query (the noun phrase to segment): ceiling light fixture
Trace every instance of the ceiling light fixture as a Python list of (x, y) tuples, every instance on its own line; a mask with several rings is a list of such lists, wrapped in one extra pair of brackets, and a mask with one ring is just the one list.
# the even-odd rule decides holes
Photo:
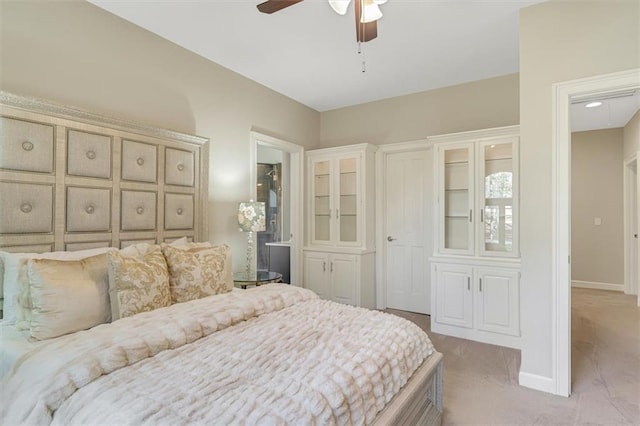
[(585, 106), (585, 108), (593, 108), (601, 106), (603, 103), (600, 101), (596, 101), (588, 103)]
[[(379, 5), (386, 3), (387, 0), (355, 0), (354, 4), (356, 23), (356, 40), (360, 43), (371, 41), (377, 37), (377, 22), (383, 15), (380, 9)], [(258, 10), (263, 13), (270, 14), (274, 13), (303, 1), (304, 0), (267, 0), (257, 5)], [(341, 15), (345, 15), (352, 0), (327, 0), (332, 9), (337, 13)]]

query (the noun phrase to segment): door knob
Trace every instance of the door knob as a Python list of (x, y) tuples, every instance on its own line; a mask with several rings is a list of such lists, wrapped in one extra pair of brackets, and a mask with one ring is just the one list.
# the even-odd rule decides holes
[(387, 239), (387, 241), (391, 242), (397, 239), (390, 237), (392, 236), (388, 236)]

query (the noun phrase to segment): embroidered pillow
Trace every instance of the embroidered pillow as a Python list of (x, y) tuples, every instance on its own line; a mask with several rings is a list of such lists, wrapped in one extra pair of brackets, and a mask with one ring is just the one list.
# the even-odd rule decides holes
[(107, 254), (99, 255), (78, 260), (30, 259), (27, 263), (27, 272), (30, 290), (31, 310), (30, 329), (30, 338), (41, 340), (55, 337), (81, 330), (87, 329), (111, 320), (111, 310), (109, 305), (107, 263)]
[(211, 247), (199, 247), (181, 248), (163, 244), (162, 249), (166, 259), (170, 275), (170, 286), (172, 303), (178, 303), (227, 292), (233, 290), (233, 283), (231, 253), (230, 247), (226, 245)]
[(169, 276), (166, 263), (159, 246), (151, 246), (148, 252), (139, 257), (133, 256), (127, 256), (117, 251), (109, 253), (109, 294), (111, 302), (112, 321), (170, 305), (171, 301), (169, 286)]

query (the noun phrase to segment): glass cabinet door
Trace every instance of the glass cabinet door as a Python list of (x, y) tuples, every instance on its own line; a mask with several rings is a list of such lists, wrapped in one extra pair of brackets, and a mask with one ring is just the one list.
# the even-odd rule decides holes
[(338, 161), (339, 191), (338, 210), (336, 215), (339, 219), (338, 242), (354, 243), (358, 241), (358, 199), (357, 194), (358, 190), (357, 167), (357, 158), (340, 158)]
[(489, 141), (481, 144), (481, 166), (483, 170), (482, 176), (483, 180), (478, 183), (482, 186), (481, 211), (480, 223), (483, 242), (481, 248), (484, 254), (499, 254), (503, 255), (514, 252), (515, 248), (516, 210), (516, 202), (517, 176), (514, 165), (514, 144), (510, 142), (493, 143)]
[(325, 242), (329, 242), (331, 238), (331, 201), (330, 196), (331, 194), (330, 163), (329, 159), (324, 161), (315, 161), (313, 164), (313, 204), (312, 208), (313, 214), (313, 230), (312, 234), (315, 241)]
[(441, 167), (442, 189), (441, 198), (442, 202), (441, 215), (441, 233), (442, 237), (441, 246), (443, 251), (455, 253), (471, 253), (473, 249), (473, 202), (474, 198), (473, 191), (473, 157), (472, 144), (461, 145), (443, 148), (440, 155)]

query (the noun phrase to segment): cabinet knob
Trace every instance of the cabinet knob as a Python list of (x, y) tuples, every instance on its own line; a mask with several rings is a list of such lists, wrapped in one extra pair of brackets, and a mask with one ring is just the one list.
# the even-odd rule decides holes
[(21, 146), (24, 151), (29, 151), (33, 150), (34, 146), (33, 143), (32, 143), (28, 141), (24, 141)]

